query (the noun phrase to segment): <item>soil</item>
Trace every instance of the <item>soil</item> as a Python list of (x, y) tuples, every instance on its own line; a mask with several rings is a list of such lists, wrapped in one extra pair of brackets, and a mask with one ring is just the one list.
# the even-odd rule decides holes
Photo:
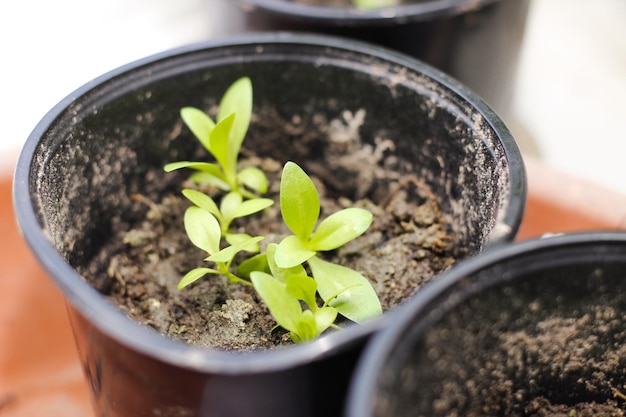
[(560, 416), (574, 417), (581, 416), (597, 416), (612, 417), (623, 416), (626, 409), (626, 399), (619, 389), (625, 389), (619, 381), (624, 379), (623, 368), (626, 355), (626, 345), (615, 341), (624, 340), (625, 332), (621, 319), (613, 307), (597, 306), (578, 317), (550, 317), (538, 323), (535, 329), (504, 333), (500, 337), (507, 365), (518, 371), (517, 378), (522, 377), (532, 384), (548, 385), (548, 381), (558, 381), (569, 393), (554, 395), (554, 400), (543, 396), (532, 398), (532, 389), (518, 389), (503, 406), (512, 410), (520, 407), (515, 398), (525, 397), (530, 398), (521, 415), (533, 417)]
[[(597, 283), (606, 293), (599, 297), (593, 285), (582, 291), (564, 296), (565, 292), (541, 287), (545, 293), (526, 298), (519, 286), (503, 291), (495, 291), (487, 298), (448, 314), (443, 325), (430, 332), (410, 368), (422, 368), (410, 371), (404, 370), (401, 379), (385, 389), (377, 404), (378, 416), (403, 415), (402, 400), (386, 401), (399, 389), (403, 391), (400, 397), (410, 403), (417, 390), (424, 396), (423, 386), (431, 387), (418, 407), (413, 403), (412, 407), (427, 410), (414, 415), (443, 416), (579, 417), (586, 416), (625, 416), (626, 406), (626, 328), (623, 312), (626, 297), (613, 290), (616, 286), (605, 283)], [(420, 380), (420, 388), (412, 381)]]
[(527, 406), (525, 415), (529, 417), (623, 417), (625, 414), (624, 410), (617, 401), (610, 401), (605, 404), (599, 404), (594, 402), (586, 403), (580, 403), (573, 405), (552, 404), (550, 401), (543, 397), (531, 400), (531, 403)]
[[(241, 166), (255, 165), (264, 170), (271, 184), (267, 197), (275, 199), (276, 204), (259, 215), (246, 218), (246, 223), (233, 223), (234, 229), (254, 235), (266, 235), (263, 244), (277, 242), (289, 232), (282, 224), (278, 202), (279, 177), (284, 159), (274, 140), (285, 135), (297, 136), (302, 149), (295, 146), (289, 150), (297, 156), (312, 152), (305, 145), (325, 140), (326, 163), (311, 161), (303, 167), (311, 176), (320, 194), (322, 218), (344, 207), (364, 207), (373, 213), (374, 221), (366, 233), (338, 250), (325, 254), (326, 258), (357, 270), (371, 281), (386, 311), (407, 299), (425, 283), (455, 263), (452, 243), (439, 213), (435, 197), (419, 178), (401, 175), (388, 167), (393, 165), (393, 143), (378, 138), (373, 146), (360, 142), (359, 129), (365, 116), (364, 112), (344, 112), (336, 119), (328, 121), (323, 115), (315, 115), (309, 120), (301, 120), (298, 116), (279, 121), (282, 131), (274, 132), (264, 122), (281, 117), (270, 111), (253, 119), (254, 131), (244, 145), (255, 143), (242, 151)], [(82, 272), (109, 299), (134, 319), (173, 339), (200, 346), (227, 350), (248, 351), (272, 348), (292, 343), (284, 330), (274, 329), (275, 323), (267, 309), (250, 287), (229, 282), (224, 276), (210, 275), (179, 292), (177, 284), (181, 277), (192, 268), (211, 265), (202, 260), (207, 255), (189, 243), (183, 228), (183, 214), (189, 202), (177, 193), (162, 193), (163, 172), (150, 173), (154, 190), (147, 188), (145, 195), (135, 195), (136, 209), (145, 214), (135, 221), (120, 215), (113, 223), (114, 235)], [(277, 154), (277, 159), (264, 156), (263, 147)], [(186, 180), (179, 188), (197, 186)], [(214, 194), (216, 190), (200, 187), (205, 193)]]

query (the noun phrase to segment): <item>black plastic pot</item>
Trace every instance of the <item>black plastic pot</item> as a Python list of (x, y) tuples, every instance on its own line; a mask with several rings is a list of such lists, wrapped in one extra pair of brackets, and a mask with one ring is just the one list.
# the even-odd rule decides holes
[(566, 235), (524, 242), (489, 252), (460, 264), (448, 274), (419, 292), (395, 317), (397, 321), (387, 330), (379, 333), (362, 357), (355, 375), (348, 402), (346, 417), (369, 417), (376, 416), (525, 415), (548, 403), (569, 406), (585, 402), (603, 403), (617, 398), (614, 389), (623, 391), (626, 380), (623, 349), (626, 344), (626, 280), (626, 233), (603, 232)]
[[(206, 350), (175, 342), (133, 322), (114, 307), (79, 275), (75, 268), (85, 263), (110, 236), (114, 215), (129, 215), (129, 195), (142, 191), (147, 183), (170, 183), (161, 167), (167, 162), (192, 158), (197, 150), (182, 145), (193, 140), (175, 140), (181, 127), (177, 109), (188, 104), (202, 107), (217, 100), (227, 86), (240, 76), (250, 76), (255, 87), (255, 112), (270, 107), (289, 120), (295, 115), (305, 118), (319, 112), (333, 119), (347, 110), (365, 109), (367, 116), (359, 134), (364, 142), (372, 146), (377, 135), (393, 138), (396, 169), (423, 177), (436, 195), (461, 258), (513, 239), (520, 223), (526, 196), (524, 169), (518, 148), (503, 122), (472, 92), (438, 71), (396, 53), (355, 42), (326, 37), (286, 34), (254, 34), (181, 48), (144, 59), (106, 74), (69, 95), (46, 115), (31, 134), (18, 161), (14, 186), (15, 208), (20, 227), (34, 253), (65, 294), (71, 322), (98, 416), (331, 416), (340, 414), (350, 373), (367, 338), (390, 322), (393, 312), (359, 326), (354, 325), (310, 343), (279, 350), (245, 354)], [(293, 160), (303, 165), (319, 159), (319, 149), (306, 149)], [(292, 142), (266, 151), (281, 159), (284, 151), (299, 148)], [(172, 192), (179, 193), (181, 174), (172, 187)], [(252, 123), (251, 134), (262, 128)], [(146, 174), (151, 170), (158, 173), (156, 178)]]
[(430, 64), (453, 76), (479, 94), (498, 112), (507, 115), (512, 97), (516, 68), (522, 43), (529, 4), (529, 0), (421, 0), (376, 10), (364, 10), (352, 7), (337, 7), (300, 3), (293, 0), (219, 0), (212, 4), (211, 13), (208, 17), (213, 32), (217, 34), (233, 34), (241, 31), (284, 30), (330, 34), (372, 42), (409, 54)]

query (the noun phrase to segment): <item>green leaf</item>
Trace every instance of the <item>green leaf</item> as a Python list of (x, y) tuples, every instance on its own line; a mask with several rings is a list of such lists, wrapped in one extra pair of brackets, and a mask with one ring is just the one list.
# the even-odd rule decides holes
[(169, 172), (180, 169), (185, 168), (189, 168), (209, 173), (216, 175), (221, 175), (221, 169), (216, 164), (212, 163), (199, 162), (187, 161), (179, 161), (177, 162), (169, 163), (164, 166), (165, 172)]
[(400, 0), (353, 0), (353, 4), (358, 7), (365, 9), (373, 9), (398, 5)]
[[(231, 245), (239, 245), (245, 242), (251, 242), (252, 237), (248, 234), (244, 233), (227, 233), (225, 236), (225, 240)], [(258, 253), (260, 250), (258, 243), (254, 242), (248, 246), (244, 246), (241, 250), (252, 253)]]
[(345, 317), (355, 322), (359, 323), (383, 313), (377, 294), (367, 279), (357, 272), (349, 268), (328, 262), (317, 257), (313, 257), (307, 260), (318, 286), (318, 292), (324, 301), (336, 309)]
[(291, 332), (297, 332), (298, 329), (296, 324), (302, 315), (302, 311), (299, 300), (288, 292), (286, 285), (280, 282), (270, 275), (262, 272), (255, 271), (251, 273), (251, 280), (255, 288), (269, 309), (274, 318), (280, 326)]
[(211, 152), (209, 139), (212, 131), (215, 126), (215, 124), (211, 118), (202, 110), (192, 107), (185, 107), (180, 110), (181, 118), (194, 135), (207, 150)]
[(202, 249), (210, 254), (216, 253), (220, 250), (219, 246), (221, 237), (221, 231), (220, 226), (216, 218), (208, 211), (199, 207), (193, 206), (185, 210), (184, 221), (185, 229), (189, 238), (194, 245)]
[(251, 273), (254, 271), (264, 272), (269, 273), (270, 271), (267, 260), (267, 256), (264, 252), (260, 254), (256, 255), (249, 258), (240, 263), (237, 267), (237, 271), (238, 275), (249, 278)]
[(229, 140), (229, 152), (232, 158), (231, 163), (236, 165), (236, 159), (239, 153), (242, 143), (245, 138), (250, 122), (252, 112), (253, 98), (252, 84), (250, 79), (246, 77), (242, 77), (234, 82), (227, 90), (220, 101), (218, 115), (218, 121), (225, 119), (231, 115), (236, 114)]
[(275, 257), (276, 252), (278, 245), (274, 243), (270, 243), (266, 249), (267, 260), (267, 264), (272, 275), (277, 279), (282, 282), (286, 282), (288, 276), (293, 275), (306, 275), (306, 272), (303, 266), (299, 263), (292, 267), (284, 268), (280, 267), (276, 264)]
[(294, 234), (283, 239), (279, 244), (276, 250), (275, 261), (278, 266), (282, 268), (291, 268), (303, 263), (316, 254), (316, 252), (311, 250)]
[(256, 167), (248, 167), (241, 170), (238, 174), (238, 181), (250, 189), (259, 193), (263, 194), (268, 191), (268, 181), (266, 176), (263, 171)]
[(164, 166), (164, 171), (169, 172), (184, 168), (188, 168), (196, 170), (197, 172), (193, 174), (191, 178), (195, 183), (202, 184), (212, 184), (223, 190), (229, 190), (230, 186), (226, 183), (226, 179), (220, 167), (213, 163), (194, 162), (186, 161), (181, 161), (179, 162), (169, 163)]
[(283, 169), (280, 187), (280, 199), (281, 211), (284, 222), (294, 234), (304, 241), (307, 241), (311, 236), (320, 213), (320, 205), (318, 193), (313, 183), (306, 173), (296, 164), (292, 162), (287, 162)]
[(176, 162), (171, 162), (163, 167), (164, 172), (170, 172), (174, 171), (178, 169), (187, 168), (209, 171), (215, 171), (215, 173), (221, 172), (218, 166), (209, 162), (204, 162), (182, 161)]
[(317, 333), (320, 334), (326, 330), (335, 322), (338, 312), (336, 308), (326, 306), (318, 309), (314, 314), (317, 327)]
[(263, 198), (256, 198), (247, 200), (240, 204), (234, 212), (233, 214), (233, 218), (238, 218), (247, 216), (261, 211), (274, 204), (274, 200)]
[(223, 179), (219, 178), (205, 172), (198, 172), (200, 171), (194, 173), (190, 176), (190, 180), (196, 184), (203, 185), (212, 185), (223, 191), (230, 191), (231, 189), (230, 185), (226, 183)]
[(240, 242), (234, 245), (229, 246), (213, 254), (205, 259), (207, 261), (225, 263), (231, 262), (236, 254), (249, 247), (254, 245), (264, 239), (263, 235), (257, 237), (253, 237), (245, 241)]
[(226, 176), (227, 181), (233, 188), (237, 185), (230, 182), (229, 174), (233, 175), (231, 180), (235, 180), (236, 165), (233, 165), (230, 157), (229, 156), (229, 147), (228, 143), (234, 120), (234, 114), (219, 121), (211, 133), (210, 138), (210, 142), (211, 152), (215, 158), (222, 167)]
[(192, 189), (183, 189), (182, 192), (183, 195), (194, 204), (199, 207), (208, 211), (215, 216), (219, 224), (222, 220), (222, 215), (219, 209), (214, 201), (211, 197), (206, 194), (196, 190)]
[(222, 199), (220, 205), (220, 210), (225, 221), (223, 227), (227, 228), (235, 217), (234, 215), (239, 207), (242, 203), (242, 197), (240, 193), (234, 191), (225, 195)]
[(312, 311), (317, 311), (318, 308), (316, 300), (316, 295), (317, 285), (315, 280), (305, 274), (299, 274), (297, 275), (287, 275), (285, 281), (287, 289), (290, 293), (300, 300), (305, 302)]
[[(303, 342), (314, 339), (318, 336), (317, 325), (314, 314), (310, 310), (306, 310), (301, 313), (299, 320), (297, 320), (296, 325), (297, 331), (291, 334), (293, 341), (298, 343)], [(294, 333), (296, 333), (296, 337), (294, 337)]]
[(201, 278), (208, 274), (217, 274), (220, 272), (213, 269), (207, 268), (197, 268), (190, 271), (179, 281), (178, 286), (178, 290), (180, 290)]
[(366, 210), (359, 208), (346, 208), (333, 214), (322, 221), (311, 238), (308, 245), (312, 250), (319, 251), (327, 251), (335, 249), (354, 239), (363, 233), (370, 225), (372, 221), (372, 214)]

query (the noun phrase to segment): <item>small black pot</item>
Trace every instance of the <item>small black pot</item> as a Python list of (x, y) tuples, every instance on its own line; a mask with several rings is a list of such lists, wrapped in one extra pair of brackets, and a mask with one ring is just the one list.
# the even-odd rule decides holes
[(603, 403), (617, 398), (615, 389), (623, 391), (626, 380), (624, 353), (626, 342), (626, 232), (605, 232), (567, 235), (524, 242), (495, 250), (462, 263), (443, 277), (420, 291), (395, 317), (397, 321), (387, 330), (379, 333), (362, 357), (353, 379), (346, 417), (370, 417), (476, 415), (528, 415), (549, 403), (570, 406), (585, 402)]
[[(269, 106), (289, 120), (295, 115), (305, 118), (317, 112), (335, 118), (345, 110), (364, 109), (368, 116), (360, 131), (363, 142), (372, 146), (377, 135), (395, 139), (394, 159), (398, 170), (422, 177), (432, 188), (458, 248), (457, 258), (475, 254), (491, 245), (511, 241), (520, 224), (526, 196), (524, 169), (518, 148), (503, 122), (470, 91), (438, 71), (402, 55), (360, 43), (330, 37), (284, 34), (256, 34), (190, 46), (159, 54), (107, 73), (70, 95), (47, 114), (31, 134), (18, 161), (14, 183), (15, 211), (21, 228), (34, 253), (65, 294), (73, 330), (98, 416), (327, 416), (340, 415), (348, 380), (361, 349), (370, 335), (390, 323), (392, 312), (362, 325), (354, 325), (310, 343), (279, 350), (246, 354), (206, 350), (175, 342), (131, 321), (82, 278), (75, 268), (86, 263), (111, 236), (113, 216), (129, 214), (130, 195), (142, 191), (147, 183), (169, 183), (161, 168), (166, 162), (195, 158), (194, 140), (176, 140), (180, 131), (179, 108), (188, 104), (203, 107), (217, 100), (227, 86), (240, 76), (250, 76), (254, 85), (255, 112)], [(319, 149), (305, 149), (293, 159), (304, 166), (319, 157)], [(293, 142), (266, 151), (279, 159), (288, 157), (283, 151), (298, 148)], [(172, 192), (179, 193), (182, 174), (172, 185)], [(261, 129), (253, 123), (251, 133)]]
[(430, 64), (453, 76), (479, 94), (499, 113), (506, 114), (509, 109), (512, 96), (516, 69), (521, 48), (529, 5), (529, 0), (420, 0), (378, 10), (364, 10), (353, 7), (335, 7), (301, 3), (291, 0), (220, 0), (212, 5), (211, 14), (208, 18), (213, 31), (218, 34), (231, 34), (243, 31), (286, 30), (329, 34), (367, 41), (388, 47), (409, 54)]

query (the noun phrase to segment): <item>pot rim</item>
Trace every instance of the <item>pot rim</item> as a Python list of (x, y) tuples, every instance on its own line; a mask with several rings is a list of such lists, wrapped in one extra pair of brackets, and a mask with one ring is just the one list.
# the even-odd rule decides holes
[(404, 4), (376, 9), (362, 9), (355, 7), (343, 7), (298, 3), (291, 1), (263, 0), (235, 0), (243, 9), (251, 13), (258, 9), (280, 16), (308, 22), (332, 26), (350, 25), (355, 26), (367, 26), (401, 24), (412, 22), (419, 22), (441, 18), (452, 17), (477, 10), (485, 6), (503, 0), (424, 0), (411, 4)]
[(129, 348), (174, 365), (199, 371), (220, 372), (233, 375), (282, 370), (327, 356), (336, 349), (342, 351), (357, 344), (395, 319), (397, 308), (363, 324), (347, 326), (343, 331), (335, 332), (312, 342), (275, 350), (250, 353), (236, 353), (204, 349), (168, 339), (135, 323), (108, 302), (72, 268), (56, 250), (40, 225), (30, 195), (30, 173), (41, 137), (71, 103), (114, 79), (118, 79), (150, 66), (179, 56), (192, 55), (209, 49), (256, 45), (307, 45), (325, 49), (355, 52), (364, 57), (375, 57), (425, 75), (457, 94), (473, 106), (499, 136), (510, 167), (510, 192), (508, 206), (502, 208), (506, 215), (498, 219), (511, 233), (496, 236), (489, 242), (491, 246), (511, 240), (520, 226), (526, 195), (526, 180), (521, 154), (509, 130), (498, 116), (474, 93), (452, 78), (422, 62), (399, 53), (365, 43), (324, 35), (264, 32), (244, 34), (197, 43), (164, 51), (130, 63), (108, 72), (80, 87), (57, 104), (40, 121), (29, 136), (19, 156), (14, 175), (13, 196), (15, 213), (22, 235), (39, 261), (63, 291), (66, 300), (101, 331)]
[[(396, 310), (395, 319), (392, 325), (379, 332), (365, 349), (353, 374), (347, 397), (345, 413), (346, 417), (370, 417), (372, 408), (370, 400), (375, 398), (378, 377), (392, 351), (397, 346), (398, 341), (415, 320), (432, 310), (433, 305), (442, 296), (457, 292), (463, 292), (465, 288), (456, 288), (459, 283), (466, 278), (496, 265), (505, 265), (509, 261), (521, 256), (529, 259), (538, 254), (562, 250), (573, 251), (586, 248), (591, 249), (610, 246), (622, 246), (626, 253), (626, 231), (613, 230), (611, 231), (588, 231), (551, 235), (514, 243), (484, 252), (479, 256), (460, 261), (454, 268), (424, 286), (412, 299)], [(514, 278), (518, 275), (505, 276), (503, 275), (486, 283), (484, 287), (490, 287)], [(528, 268), (532, 268), (532, 263), (528, 261)]]

